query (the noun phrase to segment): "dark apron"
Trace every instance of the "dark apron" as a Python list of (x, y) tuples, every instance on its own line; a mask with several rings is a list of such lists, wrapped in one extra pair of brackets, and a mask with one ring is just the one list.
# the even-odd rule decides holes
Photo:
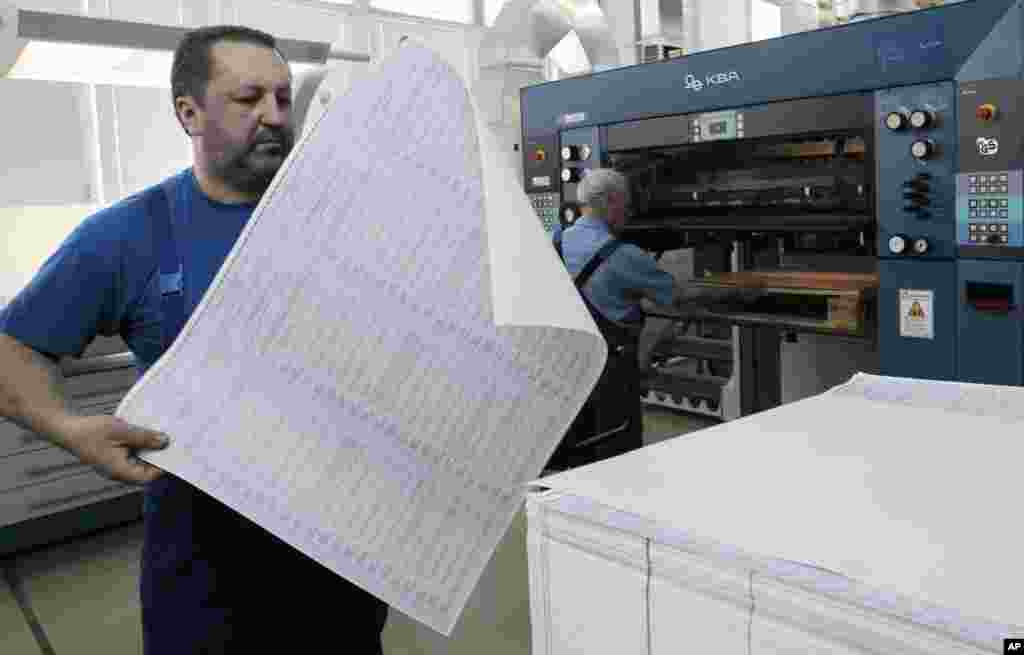
[[(608, 358), (603, 372), (585, 404), (550, 459), (546, 468), (552, 470), (570, 469), (619, 455), (642, 447), (642, 410), (638, 356), (638, 344), (643, 322), (621, 325), (607, 319), (589, 300), (583, 292), (584, 286), (598, 269), (623, 242), (613, 238), (595, 254), (575, 279), (577, 289), (608, 345)], [(554, 243), (559, 256), (563, 258), (560, 237)]]
[[(261, 652), (307, 652), (381, 655), (380, 636), (387, 618), (387, 605), (301, 553), (222, 503), (167, 472), (146, 487), (140, 584), (144, 655), (222, 655)], [(159, 256), (162, 303), (162, 353), (170, 346), (186, 322), (184, 272), (173, 235), (173, 218), (178, 191), (169, 183), (151, 195), (149, 209), (155, 223), (156, 249)]]

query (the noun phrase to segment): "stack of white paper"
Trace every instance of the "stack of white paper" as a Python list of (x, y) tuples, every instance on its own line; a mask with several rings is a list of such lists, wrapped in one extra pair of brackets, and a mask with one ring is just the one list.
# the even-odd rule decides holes
[(605, 362), (606, 347), (543, 231), (513, 172), (503, 167), (461, 79), (433, 53), (412, 44), (335, 100), (290, 156), (179, 339), (123, 401), (117, 416), (171, 434), (173, 446), (144, 458), (206, 491), (336, 572), (436, 630), (449, 634), (483, 569), (524, 498), (524, 483), (537, 476), (596, 382)]
[(694, 543), (717, 544), (752, 556), (827, 570), (875, 590), (949, 610), (965, 630), (979, 632), (979, 626), (1001, 626), (1005, 637), (1024, 632), (1024, 567), (1020, 565), (1024, 528), (1021, 518), (1021, 463), (1024, 459), (1024, 388), (910, 380), (858, 374), (849, 382), (823, 394), (662, 443), (612, 459), (540, 480), (537, 484), (601, 506), (630, 524), (627, 530), (675, 531)]

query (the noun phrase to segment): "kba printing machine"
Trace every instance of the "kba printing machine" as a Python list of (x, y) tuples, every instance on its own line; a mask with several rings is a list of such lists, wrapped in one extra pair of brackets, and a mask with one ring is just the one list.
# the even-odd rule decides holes
[[(521, 91), (524, 187), (542, 221), (551, 230), (565, 201), (575, 201), (578, 182), (595, 166), (616, 168), (630, 179), (633, 213), (623, 237), (656, 255), (668, 271), (681, 260), (697, 285), (759, 287), (761, 299), (741, 306), (714, 306), (682, 316), (650, 305), (647, 311), (657, 333), (644, 355), (646, 400), (733, 418), (783, 403), (779, 350), (807, 338), (833, 340), (837, 351), (868, 353), (847, 367), (894, 376), (1011, 385), (1024, 384), (1024, 328), (1019, 300), (1024, 283), (1024, 174), (1022, 170), (1024, 14), (1021, 0), (970, 0), (956, 4), (879, 18), (527, 87)], [(798, 354), (805, 371), (824, 363)]]

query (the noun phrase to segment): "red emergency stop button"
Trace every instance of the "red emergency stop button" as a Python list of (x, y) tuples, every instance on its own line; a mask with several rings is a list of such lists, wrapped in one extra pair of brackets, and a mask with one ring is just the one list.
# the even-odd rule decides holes
[(983, 104), (977, 108), (976, 115), (979, 120), (986, 121), (991, 121), (995, 118), (997, 111), (995, 106), (991, 104)]

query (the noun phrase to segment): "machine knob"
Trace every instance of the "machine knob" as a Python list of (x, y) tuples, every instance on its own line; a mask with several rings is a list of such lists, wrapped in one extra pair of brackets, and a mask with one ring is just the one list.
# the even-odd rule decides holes
[(907, 192), (903, 194), (904, 199), (912, 201), (918, 208), (925, 207), (930, 205), (930, 201), (928, 197), (922, 193), (912, 192)]
[(932, 126), (935, 121), (935, 116), (932, 112), (925, 110), (916, 110), (910, 114), (910, 124), (915, 129), (926, 129)]
[(581, 170), (576, 168), (563, 168), (561, 174), (561, 178), (564, 183), (577, 183), (581, 178)]
[(913, 143), (911, 149), (911, 153), (916, 159), (921, 160), (927, 159), (933, 155), (935, 151), (935, 144), (930, 140), (918, 140)]
[(922, 179), (914, 179), (903, 183), (903, 186), (916, 192), (923, 193), (928, 193), (930, 190), (930, 185)]
[(906, 238), (901, 235), (896, 235), (891, 237), (888, 244), (890, 252), (897, 255), (902, 254), (906, 251), (907, 245)]
[(914, 253), (918, 255), (922, 255), (926, 253), (929, 249), (929, 244), (927, 240), (923, 238), (919, 238), (914, 241), (913, 245), (913, 249)]
[(569, 162), (584, 162), (590, 159), (591, 151), (591, 147), (588, 145), (562, 145), (562, 161)]
[(898, 131), (904, 129), (908, 123), (908, 118), (904, 112), (891, 112), (886, 117), (885, 121), (887, 128), (893, 131)]

